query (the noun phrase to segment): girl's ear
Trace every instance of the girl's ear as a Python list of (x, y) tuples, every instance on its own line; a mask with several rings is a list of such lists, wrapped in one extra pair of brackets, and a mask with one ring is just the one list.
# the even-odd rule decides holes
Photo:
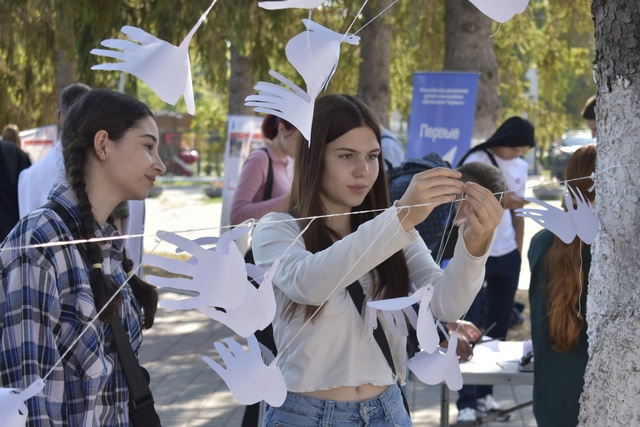
[(107, 161), (107, 147), (108, 133), (104, 130), (99, 130), (94, 137), (94, 150), (97, 157), (99, 161), (103, 163)]

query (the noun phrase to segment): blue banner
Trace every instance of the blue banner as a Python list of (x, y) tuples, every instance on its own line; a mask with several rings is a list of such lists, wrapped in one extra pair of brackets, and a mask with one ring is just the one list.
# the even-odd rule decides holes
[(421, 157), (430, 152), (435, 152), (451, 163), (453, 167), (471, 146), (476, 101), (477, 87), (479, 74), (467, 72), (415, 72), (414, 77), (412, 103), (409, 121), (408, 137), (406, 159)]

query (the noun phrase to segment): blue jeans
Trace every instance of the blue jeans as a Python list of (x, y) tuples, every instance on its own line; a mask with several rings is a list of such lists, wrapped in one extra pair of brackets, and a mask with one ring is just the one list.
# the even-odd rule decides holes
[[(499, 257), (488, 257), (485, 274), (486, 286), (479, 292), (467, 313), (464, 319), (474, 323), (479, 327), (486, 328), (495, 322), (495, 327), (488, 333), (491, 337), (505, 340), (508, 332), (513, 311), (514, 300), (518, 285), (521, 263), (521, 255), (517, 249), (510, 253)], [(484, 386), (464, 385), (458, 393), (457, 409), (469, 408), (476, 408), (476, 400), (493, 393), (493, 386)]]
[(320, 399), (293, 393), (288, 393), (284, 404), (279, 407), (267, 406), (263, 423), (263, 427), (361, 427), (389, 427), (393, 426), (408, 427), (412, 425), (411, 420), (404, 406), (399, 386), (395, 384), (390, 386), (377, 397), (360, 402), (345, 402)]

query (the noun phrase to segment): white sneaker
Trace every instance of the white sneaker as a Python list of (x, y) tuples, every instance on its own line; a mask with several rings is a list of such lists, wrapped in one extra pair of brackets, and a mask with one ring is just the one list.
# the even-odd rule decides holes
[[(485, 414), (489, 414), (499, 412), (503, 409), (501, 407), (491, 394), (484, 397), (486, 398), (481, 398), (477, 399), (477, 410)], [(495, 421), (500, 422), (507, 422), (510, 418), (510, 414), (505, 414), (495, 418)]]
[(457, 423), (473, 421), (477, 420), (476, 419), (476, 411), (472, 408), (464, 408), (460, 410), (457, 419)]
[(486, 398), (481, 398), (477, 399), (477, 407), (480, 411), (488, 413), (489, 412), (496, 412), (501, 410), (501, 407), (493, 397), (491, 393), (484, 397)]

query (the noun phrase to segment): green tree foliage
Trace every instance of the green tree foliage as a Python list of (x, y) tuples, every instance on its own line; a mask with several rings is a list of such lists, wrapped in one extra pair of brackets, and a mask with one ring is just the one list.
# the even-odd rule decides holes
[[(57, 67), (65, 63), (74, 65), (76, 79), (97, 87), (118, 88), (119, 73), (89, 70), (91, 66), (105, 60), (87, 53), (105, 38), (123, 38), (120, 28), (124, 25), (137, 26), (174, 44), (179, 44), (211, 2), (207, 0), (100, 0), (73, 2), (66, 0), (3, 0), (0, 5), (4, 23), (0, 31), (0, 123), (13, 121), (23, 129), (51, 123), (57, 96)], [(499, 90), (505, 117), (514, 114), (526, 114), (536, 125), (538, 140), (546, 146), (566, 129), (581, 126), (578, 113), (585, 99), (595, 91), (592, 75), (594, 40), (588, 2), (581, 0), (531, 0), (526, 12), (501, 26), (496, 23), (494, 40), (501, 82)], [(288, 40), (305, 29), (301, 20), (308, 17), (308, 11), (301, 9), (268, 11), (258, 8), (256, 0), (218, 0), (192, 41), (190, 52), (196, 90), (196, 127), (216, 126), (223, 133), (228, 95), (230, 49), (232, 45), (250, 60), (254, 80), (274, 81), (267, 73), (273, 68), (303, 87), (302, 79), (286, 60), (285, 47)], [(393, 7), (393, 34), (390, 65), (391, 111), (397, 110), (406, 120), (410, 111), (413, 71), (442, 70), (444, 54), (444, 0), (398, 1)], [(350, 32), (355, 33), (366, 24), (359, 12), (363, 0), (329, 0), (313, 12), (312, 19), (334, 31), (345, 32), (353, 22)], [(339, 66), (326, 91), (355, 93), (358, 87), (359, 47), (342, 44)], [(535, 103), (527, 97), (528, 85), (525, 74), (529, 68), (537, 68), (539, 78), (539, 100)], [(146, 85), (127, 74), (125, 92), (138, 95)], [(175, 108), (184, 113), (184, 104), (181, 100)]]

